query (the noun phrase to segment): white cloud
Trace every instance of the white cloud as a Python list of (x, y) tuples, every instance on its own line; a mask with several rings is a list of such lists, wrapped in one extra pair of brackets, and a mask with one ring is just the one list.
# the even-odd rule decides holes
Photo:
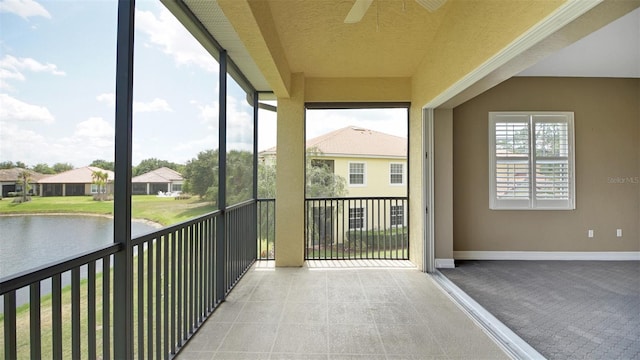
[(133, 113), (139, 112), (137, 113), (144, 112), (153, 112), (162, 111), (171, 112), (173, 111), (165, 99), (155, 98), (150, 102), (146, 103), (142, 102), (135, 102), (134, 100), (133, 107)]
[(50, 14), (42, 5), (37, 2), (33, 0), (2, 0), (0, 3), (0, 13), (4, 12), (16, 14), (24, 19), (31, 17), (37, 16), (41, 16), (47, 18), (51, 18)]
[[(149, 102), (144, 102), (134, 101), (133, 106), (133, 113), (152, 112), (160, 112), (158, 111), (172, 112), (173, 110), (165, 99), (156, 98)], [(104, 93), (97, 96), (96, 100), (100, 102), (106, 103), (108, 106), (113, 108), (115, 105), (115, 93)]]
[(0, 121), (0, 152), (3, 160), (22, 161), (29, 165), (34, 165), (37, 163), (42, 151), (48, 148), (46, 140), (42, 135), (30, 130), (20, 128), (17, 123), (6, 121)]
[(5, 55), (0, 61), (0, 68), (5, 69), (12, 72), (19, 72), (19, 70), (27, 70), (33, 72), (42, 72), (49, 73), (53, 75), (62, 76), (67, 74), (63, 71), (59, 70), (55, 64), (47, 63), (44, 64), (32, 58), (18, 58), (11, 55)]
[(218, 65), (215, 60), (202, 46), (182, 25), (166, 8), (162, 8), (158, 16), (149, 11), (136, 10), (136, 28), (148, 35), (150, 44), (161, 49), (166, 54), (170, 55), (178, 65), (194, 65), (210, 72), (218, 72)]
[(115, 106), (115, 94), (113, 93), (105, 93), (98, 95), (96, 98), (97, 101), (106, 103), (108, 106), (113, 107)]
[(87, 165), (95, 159), (112, 159), (114, 152), (113, 129), (110, 124), (99, 118), (91, 118), (77, 124), (73, 136), (63, 138), (51, 137), (45, 134), (24, 128), (20, 123), (0, 121), (0, 151), (3, 159), (15, 161), (22, 161), (29, 165), (34, 165), (42, 162), (52, 164), (59, 162), (68, 162), (78, 167)]
[(27, 78), (23, 75), (23, 71), (38, 72), (48, 73), (53, 75), (62, 76), (67, 74), (63, 71), (59, 70), (55, 64), (48, 63), (44, 64), (32, 58), (19, 58), (9, 55), (5, 55), (0, 61), (0, 89), (11, 89), (11, 87), (7, 81), (8, 80), (14, 80), (23, 81)]
[(115, 132), (114, 127), (109, 123), (103, 119), (99, 117), (92, 117), (87, 120), (81, 122), (77, 124), (75, 129), (74, 136), (82, 138), (98, 139), (102, 138), (113, 139)]
[(227, 101), (227, 147), (230, 151), (231, 149), (240, 150), (249, 150), (253, 148), (253, 107), (243, 106), (242, 101), (246, 100), (239, 100), (232, 96), (228, 96)]
[(41, 121), (45, 123), (53, 123), (56, 119), (46, 107), (29, 104), (5, 94), (0, 94), (0, 120), (5, 121)]
[(219, 115), (219, 106), (217, 102), (212, 104), (200, 105), (196, 105), (199, 110), (199, 116), (202, 124), (208, 124), (213, 127), (217, 128)]

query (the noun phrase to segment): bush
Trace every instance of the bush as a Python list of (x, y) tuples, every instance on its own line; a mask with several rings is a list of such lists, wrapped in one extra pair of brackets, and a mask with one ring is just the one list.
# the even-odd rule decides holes
[(374, 250), (385, 250), (408, 247), (408, 232), (406, 227), (396, 227), (394, 228), (371, 230), (350, 230), (345, 233), (345, 238), (348, 242), (348, 246), (352, 249), (361, 248), (368, 248)]
[(12, 204), (13, 203), (19, 204), (25, 202), (30, 202), (31, 200), (31, 196), (26, 196), (24, 199), (21, 195), (20, 197), (16, 197), (12, 200)]
[(175, 200), (187, 200), (191, 198), (191, 195), (183, 193), (182, 193), (179, 195), (174, 197)]
[(94, 194), (93, 196), (93, 200), (96, 201), (112, 201), (113, 199), (113, 195), (111, 194)]

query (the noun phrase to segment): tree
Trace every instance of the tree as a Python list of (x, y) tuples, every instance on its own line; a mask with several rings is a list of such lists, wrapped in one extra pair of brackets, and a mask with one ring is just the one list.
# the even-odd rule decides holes
[(227, 183), (227, 192), (226, 201), (227, 205), (232, 205), (251, 199), (253, 194), (253, 153), (246, 151), (231, 150), (227, 155), (227, 167), (226, 171)]
[(11, 161), (2, 161), (4, 162), (0, 162), (0, 169), (6, 169), (19, 168), (26, 169), (27, 167), (25, 163), (20, 161), (18, 161), (15, 163), (14, 163)]
[(31, 200), (30, 196), (28, 196), (28, 192), (30, 189), (31, 175), (28, 170), (24, 170), (20, 172), (19, 176), (19, 180), (22, 186), (22, 201), (23, 203)]
[(11, 169), (16, 167), (16, 165), (11, 161), (2, 161), (4, 162), (0, 162), (0, 169)]
[[(306, 192), (305, 196), (308, 198), (327, 197), (344, 197), (348, 192), (345, 178), (334, 173), (332, 168), (325, 161), (317, 161), (322, 157), (323, 153), (315, 147), (306, 150)], [(276, 192), (276, 164), (258, 164), (258, 198), (275, 198)]]
[(60, 173), (74, 169), (74, 167), (72, 164), (68, 163), (55, 163), (52, 168), (55, 173)]
[(262, 162), (258, 164), (258, 198), (264, 199), (268, 199), (275, 198), (276, 194), (276, 165), (268, 165)]
[(206, 198), (208, 200), (216, 202), (217, 196), (218, 150), (207, 150), (198, 153), (197, 157), (187, 162), (184, 169), (185, 183), (185, 191), (197, 195), (202, 199)]
[(309, 198), (326, 197), (343, 197), (348, 193), (346, 185), (346, 179), (334, 173), (326, 162), (318, 161), (313, 161), (324, 154), (318, 149), (314, 147), (306, 150), (306, 188), (305, 197)]
[(34, 171), (41, 174), (54, 174), (55, 172), (48, 164), (44, 163), (40, 163), (36, 165), (31, 169)]
[(108, 180), (108, 173), (100, 171), (93, 171), (92, 174), (93, 183), (97, 185), (98, 187), (98, 196), (93, 198), (95, 199), (94, 200), (98, 199), (99, 200), (104, 200), (106, 191), (103, 191), (103, 189), (106, 185)]
[(93, 161), (92, 162), (89, 166), (93, 167), (97, 167), (106, 170), (114, 171), (114, 162), (110, 162), (105, 160), (99, 159), (97, 159)]

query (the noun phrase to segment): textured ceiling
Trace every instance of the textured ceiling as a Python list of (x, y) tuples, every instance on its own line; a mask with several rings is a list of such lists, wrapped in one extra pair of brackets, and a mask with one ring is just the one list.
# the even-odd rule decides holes
[(287, 1), (269, 1), (274, 23), (280, 38), (283, 48), (292, 50), (287, 52), (287, 59), (292, 72), (304, 72), (306, 77), (411, 77), (423, 58), (432, 39), (435, 35), (448, 10), (447, 4), (434, 13), (430, 13), (413, 0), (378, 0), (373, 2), (360, 22), (353, 24), (345, 24), (344, 19), (354, 1), (342, 0), (324, 1)]
[[(512, 41), (557, 9), (566, 0), (525, 1), (503, 0), (449, 0), (439, 9), (431, 14), (414, 0), (374, 0), (359, 23), (345, 25), (344, 20), (355, 0), (182, 0), (190, 9), (195, 18), (213, 35), (255, 87), (262, 91), (272, 91), (282, 97), (289, 95), (291, 74), (303, 73), (305, 78), (330, 79), (359, 79), (361, 85), (366, 86), (362, 79), (386, 78), (407, 79), (418, 84), (425, 94), (418, 94), (426, 99), (436, 95), (500, 51)], [(608, 6), (597, 7), (637, 7), (638, 2), (604, 1)], [(563, 46), (576, 39), (574, 34), (568, 34)], [(583, 28), (596, 27), (588, 24), (581, 24)], [(171, 5), (174, 0), (162, 0)], [(416, 80), (416, 73), (422, 78)]]

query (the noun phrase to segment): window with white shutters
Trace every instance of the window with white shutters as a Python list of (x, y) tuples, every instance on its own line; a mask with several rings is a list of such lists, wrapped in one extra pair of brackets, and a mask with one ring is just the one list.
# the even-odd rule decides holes
[(490, 209), (575, 209), (574, 147), (573, 124), (573, 112), (489, 112)]

